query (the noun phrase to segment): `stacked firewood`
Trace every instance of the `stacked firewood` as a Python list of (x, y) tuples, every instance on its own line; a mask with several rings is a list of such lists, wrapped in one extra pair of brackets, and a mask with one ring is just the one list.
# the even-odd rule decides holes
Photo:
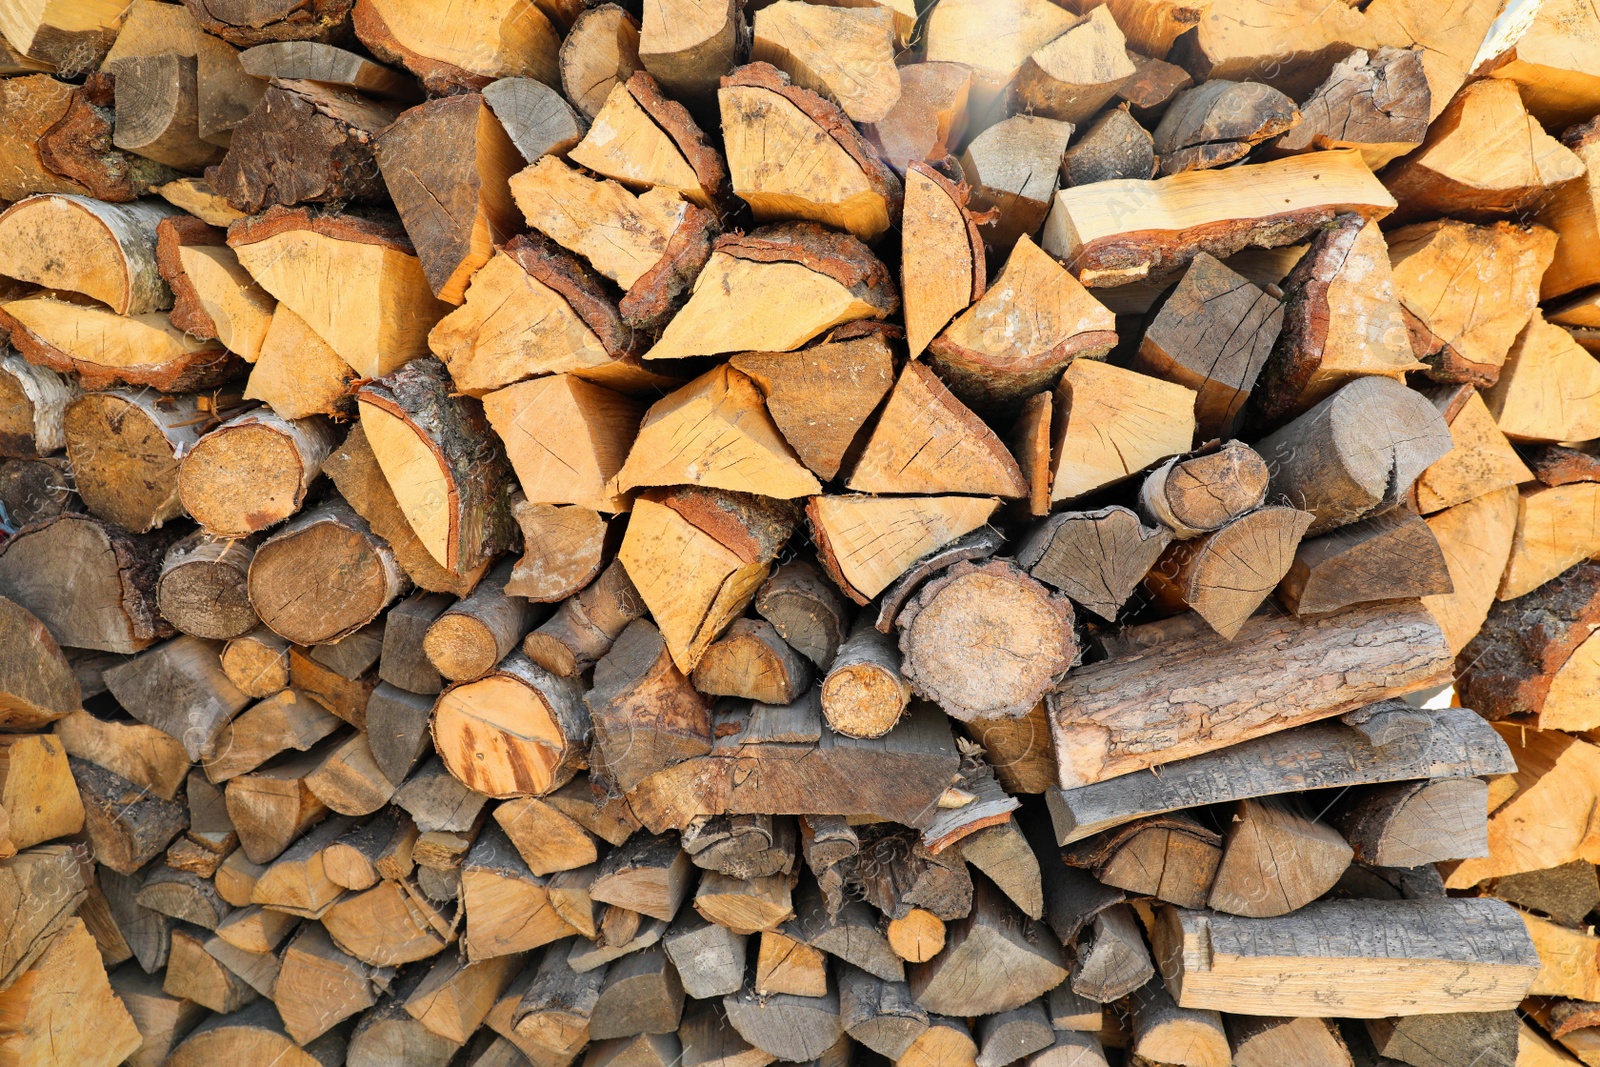
[(1600, 1061), (1600, 561), (1600, 17), (1578, 0), (1496, 2), (1050, 0), (475, 0), (0, 0), (0, 632), (0, 1065), (99, 1067), (759, 1067), (772, 1062), (922, 1066), (1536, 1067)]

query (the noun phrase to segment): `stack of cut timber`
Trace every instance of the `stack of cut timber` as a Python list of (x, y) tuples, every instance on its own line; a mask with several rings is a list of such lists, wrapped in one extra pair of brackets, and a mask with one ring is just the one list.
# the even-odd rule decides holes
[(869, 1067), (1536, 1067), (1600, 1059), (1600, 67), (1600, 14), (1577, 0), (1370, 0), (937, 0), (0, 0), (0, 1067), (761, 1067), (776, 1062)]

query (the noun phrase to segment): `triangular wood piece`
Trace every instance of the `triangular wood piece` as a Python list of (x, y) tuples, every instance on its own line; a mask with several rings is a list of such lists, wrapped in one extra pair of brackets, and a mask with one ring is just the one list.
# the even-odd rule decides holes
[(895, 11), (873, 4), (826, 6), (787, 0), (781, 0), (755, 13), (750, 58), (779, 67), (798, 85), (834, 99), (853, 122), (865, 124), (882, 120), (902, 94), (900, 74), (895, 64), (896, 46)]
[(1050, 256), (1025, 235), (1018, 240), (994, 284), (935, 340), (929, 348), (930, 360), (959, 397), (981, 410), (1004, 409), (1014, 411), (1026, 397), (1053, 385), (1062, 368), (1078, 357), (1094, 358), (1107, 354), (1117, 342), (1115, 316)]
[(952, 318), (983, 296), (987, 280), (983, 244), (975, 222), (965, 209), (968, 192), (922, 162), (913, 161), (906, 172), (902, 235), (901, 287), (903, 293), (909, 355), (915, 359)]
[(530, 503), (577, 504), (602, 512), (627, 511), (628, 498), (616, 490), (613, 480), (624, 461), (644, 412), (642, 403), (568, 374), (559, 374), (519, 383), (485, 396), (484, 409), (490, 423), (503, 441), (523, 492)]
[(1443, 214), (1471, 220), (1503, 216), (1534, 207), (1555, 187), (1584, 175), (1584, 162), (1551, 135), (1526, 111), (1514, 82), (1486, 78), (1464, 87), (1432, 124), (1422, 147), (1385, 172), (1384, 182), (1399, 204), (1390, 220), (1406, 221)]
[(1299, 615), (1327, 613), (1358, 603), (1446, 594), (1452, 591), (1448, 568), (1435, 536), (1422, 517), (1401, 507), (1385, 514), (1343, 527), (1299, 544), (1293, 565), (1278, 588), (1278, 599), (1285, 607)]
[(1482, 628), (1494, 599), (1511, 550), (1518, 514), (1518, 492), (1510, 485), (1429, 516), (1426, 521), (1436, 537), (1450, 573), (1453, 592), (1421, 598), (1423, 604), (1434, 617), (1448, 642), (1453, 655), (1460, 652)]
[(1094, 360), (1074, 360), (1065, 373), (1055, 394), (1055, 451), (1051, 501), (1068, 500), (1129, 477), (1162, 458), (1190, 450), (1194, 433), (1194, 390)]
[(385, 62), (404, 66), (419, 78), (431, 95), (444, 96), (463, 91), (476, 92), (497, 79), (516, 76), (533, 77), (549, 85), (560, 85), (558, 56), (562, 37), (540, 5), (516, 0), (497, 0), (474, 8), (470, 18), (457, 18), (451, 7), (405, 0), (364, 0), (351, 17), (355, 34), (374, 56)]
[(635, 188), (662, 188), (676, 192), (699, 207), (718, 211), (729, 192), (726, 164), (682, 105), (663, 96), (654, 78), (641, 71), (612, 88), (584, 139), (567, 154), (569, 159), (593, 172)]
[(1272, 143), (1276, 151), (1297, 152), (1333, 148), (1357, 148), (1374, 172), (1420, 145), (1427, 132), (1431, 100), (1427, 85), (1425, 52), (1386, 46), (1370, 51), (1359, 49), (1335, 65), (1327, 79), (1301, 104), (1302, 122)]
[(1110, 622), (1171, 541), (1171, 532), (1159, 526), (1145, 527), (1136, 512), (1116, 506), (1094, 511), (1060, 513), (1045, 520), (1031, 532), (1017, 554), (1017, 560), (1035, 578), (1067, 594), (1075, 603)]
[(1414, 483), (1413, 496), (1419, 513), (1428, 515), (1493, 491), (1531, 480), (1532, 474), (1502, 433), (1477, 390), (1469, 385), (1437, 387), (1428, 394), (1449, 425), (1452, 442), (1451, 451), (1427, 468)]
[(1231, 640), (1289, 570), (1302, 537), (1315, 516), (1293, 508), (1270, 506), (1242, 515), (1213, 533), (1171, 543), (1144, 583), (1161, 607), (1174, 612), (1191, 607), (1223, 640)]
[(923, 556), (985, 524), (998, 506), (999, 499), (961, 496), (881, 497), (849, 495), (815, 497), (807, 504), (807, 515), (822, 563), (842, 591), (863, 606)]
[(1071, 123), (1080, 128), (1095, 116), (1138, 71), (1128, 54), (1126, 40), (1109, 7), (1096, 7), (1079, 23), (1031, 55), (1021, 68), (1010, 93), (1011, 109)]
[(936, 494), (951, 493), (993, 495), (1010, 498), (1027, 496), (1029, 487), (1015, 460), (995, 433), (955, 398), (932, 371), (918, 362), (907, 363), (846, 486), (859, 492)]
[(539, 233), (514, 236), (474, 275), (464, 305), (442, 319), (429, 333), (429, 346), (447, 365), (458, 390), (474, 397), (531, 376), (567, 372), (623, 392), (656, 394), (675, 387), (680, 380), (641, 366), (636, 349), (636, 333), (625, 324), (605, 281), (573, 255)]
[(1251, 398), (1256, 412), (1268, 423), (1277, 424), (1303, 412), (1354, 378), (1377, 375), (1404, 382), (1406, 373), (1424, 368), (1414, 357), (1405, 323), (1396, 299), (1386, 243), (1377, 223), (1346, 213), (1322, 230), (1285, 280), (1286, 297), (1282, 332)]
[(874, 333), (858, 338), (821, 344), (795, 353), (743, 353), (732, 358), (729, 365), (749, 377), (765, 395), (767, 407), (777, 427), (805, 465), (823, 480), (832, 480), (860, 429), (894, 383), (893, 355), (882, 335)]
[(157, 267), (173, 291), (174, 303), (169, 314), (172, 324), (194, 338), (214, 338), (248, 362), (255, 363), (276, 303), (251, 277), (226, 244), (226, 232), (187, 215), (164, 219), (157, 227)]
[(863, 318), (885, 318), (899, 308), (898, 292), (884, 265), (858, 240), (812, 223), (788, 223), (759, 229), (750, 234), (719, 237), (686, 305), (669, 323), (655, 346), (644, 355), (649, 360), (742, 351), (792, 351), (833, 326)]
[[(309, 210), (276, 207), (230, 228), (229, 242), (244, 267), (262, 287), (302, 318), (346, 363), (365, 376), (380, 376), (427, 352), (427, 333), (450, 307), (435, 299), (409, 238), (397, 220), (329, 214), (316, 216)], [(330, 298), (336, 286), (338, 300)]]
[(749, 378), (723, 364), (654, 404), (646, 414), (627, 459), (615, 479), (619, 493), (638, 487), (693, 484), (784, 499), (819, 493), (821, 483), (801, 464), (775, 427), (763, 403), (761, 394)]
[(1520, 490), (1517, 520), (1510, 552), (1496, 597), (1500, 601), (1512, 600), (1531, 592), (1579, 562), (1600, 552), (1600, 483), (1576, 482), (1554, 487), (1535, 484)]
[(936, 7), (928, 17), (924, 35), (928, 61), (961, 63), (973, 71), (972, 98), (974, 114), (984, 114), (1009, 87), (1031, 54), (1062, 35), (1079, 20), (1071, 11), (1044, 0), (948, 0)]
[(1600, 361), (1576, 343), (1564, 328), (1550, 324), (1536, 310), (1509, 352), (1497, 383), (1483, 397), (1501, 432), (1515, 441), (1584, 441), (1600, 437)]
[(902, 190), (900, 182), (837, 105), (811, 91), (790, 84), (788, 76), (766, 62), (745, 65), (726, 77), (717, 93), (733, 192), (748, 203), (757, 219), (764, 222), (798, 218), (823, 223), (869, 241), (886, 232), (901, 212)]

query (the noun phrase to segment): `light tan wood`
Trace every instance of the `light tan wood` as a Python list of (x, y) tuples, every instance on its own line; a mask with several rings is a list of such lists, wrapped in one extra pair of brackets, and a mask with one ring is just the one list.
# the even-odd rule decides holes
[(172, 800), (181, 788), (188, 773), (189, 760), (180, 743), (165, 732), (135, 721), (108, 721), (78, 709), (56, 722), (53, 734), (69, 756), (98, 764), (165, 799)]
[[(719, 213), (727, 192), (725, 167), (688, 115), (676, 112), (646, 75), (619, 81), (606, 93), (586, 137), (568, 153), (571, 160), (599, 175), (638, 189), (660, 188), (674, 193), (699, 206)], [(672, 121), (671, 129), (662, 122), (663, 117)]]
[(58, 739), (45, 735), (0, 737), (0, 810), (5, 816), (0, 823), (0, 857), (8, 858), (31, 846), (78, 832), (84, 826), (84, 809), (68, 766), (65, 746)]
[(1513, 440), (1574, 441), (1600, 436), (1600, 401), (1593, 390), (1600, 389), (1600, 362), (1578, 345), (1564, 328), (1549, 323), (1536, 311), (1510, 348), (1498, 383), (1485, 393), (1485, 401), (1502, 431)]
[(1013, 109), (1073, 123), (1076, 127), (1086, 124), (1134, 75), (1137, 69), (1127, 54), (1126, 40), (1109, 5), (1092, 9), (1082, 21), (1034, 52), (1022, 66), (1010, 91), (1010, 103)]
[(998, 5), (978, 0), (956, 0), (930, 18), (924, 33), (928, 61), (963, 63), (973, 69), (972, 104), (974, 112), (985, 113), (995, 104), (1032, 54), (1066, 32), (1076, 21), (1072, 14), (1043, 0), (1006, 0)]
[(900, 281), (905, 307), (907, 342), (910, 355), (915, 359), (951, 320), (982, 295), (986, 280), (982, 243), (976, 239), (976, 226), (965, 210), (965, 194), (932, 169), (916, 160), (905, 174), (905, 201), (901, 226), (902, 252)]
[(693, 906), (701, 916), (738, 934), (748, 935), (774, 929), (795, 915), (791, 894), (794, 884), (793, 876), (773, 875), (741, 880), (713, 871), (703, 873), (693, 899)]
[(946, 930), (944, 922), (930, 912), (920, 908), (912, 908), (906, 915), (889, 921), (886, 928), (886, 936), (896, 955), (907, 962), (919, 963), (929, 961), (943, 949), (946, 939)]
[(648, 486), (690, 484), (784, 498), (807, 496), (821, 491), (819, 481), (802, 465), (769, 418), (760, 391), (749, 378), (723, 364), (651, 406), (645, 414), (626, 461), (614, 477), (618, 492)]
[[(265, 219), (262, 224), (230, 234), (230, 243), (243, 266), (261, 286), (302, 319), (346, 363), (364, 376), (383, 375), (427, 351), (426, 334), (450, 307), (434, 298), (418, 259), (407, 243), (357, 227), (346, 229), (344, 216), (325, 216), (315, 221), (291, 211), (286, 217)], [(331, 279), (338, 279), (339, 300), (329, 301), (326, 288)]]
[(1494, 600), (1511, 550), (1521, 504), (1515, 487), (1507, 486), (1434, 514), (1427, 520), (1446, 559), (1454, 592), (1423, 597), (1422, 602), (1437, 621), (1453, 653), (1462, 650), (1480, 630)]
[(1441, 408), (1450, 427), (1452, 450), (1426, 469), (1418, 478), (1414, 491), (1419, 512), (1431, 514), (1497, 490), (1531, 480), (1532, 474), (1510, 445), (1476, 389), (1446, 389), (1434, 393), (1435, 404)]
[(431, 728), (434, 741), (451, 773), (476, 791), (498, 797), (541, 795), (566, 783), (582, 765), (590, 719), (573, 681), (552, 676), (518, 653), (512, 653), (482, 679), (452, 687), (439, 698)]
[(829, 991), (826, 953), (787, 935), (780, 930), (766, 930), (761, 935), (753, 988), (761, 995), (785, 993), (801, 996), (824, 997)]
[(176, 211), (167, 204), (148, 200), (122, 206), (71, 194), (50, 194), (27, 198), (0, 214), (0, 273), (48, 288), (73, 291), (103, 302), (119, 315), (140, 315), (170, 307), (171, 294), (157, 272), (155, 260), (155, 226)]
[(202, 437), (185, 457), (179, 471), (178, 491), (185, 508), (212, 537), (243, 538), (291, 517), (301, 506), (324, 461), (339, 441), (332, 424), (319, 417), (290, 421), (269, 410), (256, 410), (231, 419)]
[(425, 87), (436, 94), (452, 89), (475, 91), (498, 78), (521, 76), (536, 78), (548, 84), (559, 84), (557, 58), (560, 34), (534, 0), (474, 0), (469, 8), (406, 3), (401, 0), (362, 0), (354, 21), (357, 34), (379, 59), (403, 65), (421, 78)]
[(1061, 180), (1060, 162), (1073, 132), (1072, 123), (1021, 113), (998, 121), (971, 139), (959, 160), (963, 177), (972, 187), (974, 209), (992, 213), (979, 228), (983, 239), (997, 257), (1008, 252), (1023, 235), (1036, 239), (1050, 212), (1052, 200)]
[(497, 390), (484, 398), (484, 412), (506, 445), (507, 454), (528, 502), (538, 504), (574, 504), (605, 512), (626, 511), (630, 503), (615, 482), (644, 413), (643, 406), (630, 398), (567, 374), (557, 374)]
[(1132, 995), (1132, 1053), (1148, 1061), (1160, 1063), (1181, 1063), (1189, 1067), (1228, 1067), (1232, 1062), (1232, 1055), (1224, 1029), (1222, 1015), (1215, 1011), (1180, 1008), (1159, 983), (1152, 983)]
[(76, 372), (85, 388), (102, 388), (120, 382), (176, 390), (215, 384), (218, 376), (227, 377), (229, 356), (217, 342), (192, 338), (175, 328), (165, 314), (151, 313), (122, 316), (94, 304), (42, 294), (0, 302), (0, 323), (10, 327), (13, 345), (37, 362), (59, 372)]
[(1314, 518), (1310, 513), (1287, 507), (1269, 506), (1242, 515), (1213, 532), (1171, 543), (1143, 583), (1158, 605), (1169, 612), (1191, 607), (1219, 635), (1229, 641), (1290, 570), (1302, 537)]
[(1125, 480), (1159, 459), (1188, 450), (1194, 434), (1194, 390), (1093, 360), (1079, 360), (1068, 367), (1056, 391), (1056, 429), (1052, 502), (1070, 500), (1085, 493)]
[[(9, 1059), (18, 1064), (51, 1063), (62, 1049), (71, 1049), (75, 1061), (89, 1067), (111, 1067), (137, 1051), (143, 1040), (133, 1018), (108, 981), (94, 940), (81, 920), (74, 918), (67, 924), (33, 965), (0, 993), (0, 1041)], [(57, 1010), (67, 1002), (76, 1006), (74, 1011)]]
[(998, 506), (998, 499), (954, 496), (893, 498), (850, 495), (814, 497), (807, 506), (807, 515), (824, 564), (846, 594), (863, 606), (922, 556), (985, 524)]
[(946, 62), (931, 63), (919, 62), (900, 67), (901, 91), (899, 99), (881, 121), (864, 130), (887, 163), (899, 173), (906, 174), (911, 162), (933, 162), (943, 157), (962, 139), (967, 123), (967, 106), (972, 72), (962, 64)]
[(213, 226), (225, 227), (245, 215), (234, 208), (202, 178), (182, 177), (168, 182), (155, 188), (156, 193), (173, 205)]
[(1533, 485), (1519, 492), (1517, 523), (1510, 553), (1496, 596), (1498, 600), (1510, 600), (1529, 592), (1558, 575), (1574, 564), (1600, 551), (1600, 484), (1583, 482), (1553, 487)]
[(900, 77), (894, 63), (896, 13), (888, 8), (863, 5), (821, 6), (789, 0), (781, 0), (755, 13), (750, 59), (770, 63), (789, 75), (795, 84), (828, 96), (856, 123), (874, 123), (881, 120), (901, 95)]
[(217, 245), (185, 245), (178, 250), (181, 266), (202, 307), (214, 324), (215, 335), (222, 345), (248, 362), (256, 362), (268, 330), (276, 302), (262, 289), (239, 263), (236, 255), (228, 247)]
[(1541, 298), (1546, 299), (1579, 291), (1600, 281), (1600, 262), (1594, 254), (1594, 240), (1600, 231), (1600, 182), (1592, 167), (1600, 155), (1600, 138), (1592, 121), (1576, 127), (1567, 133), (1565, 142), (1586, 168), (1584, 177), (1554, 189), (1538, 215), (1538, 221), (1558, 233), (1558, 241), (1553, 261), (1541, 280)]
[(330, 415), (341, 413), (348, 407), (347, 388), (357, 374), (300, 316), (286, 306), (277, 305), (258, 349), (243, 398), (263, 401), (284, 419), (300, 419), (315, 415)]

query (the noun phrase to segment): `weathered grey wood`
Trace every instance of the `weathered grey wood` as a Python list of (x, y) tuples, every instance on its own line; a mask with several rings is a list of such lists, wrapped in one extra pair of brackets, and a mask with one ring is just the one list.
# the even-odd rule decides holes
[(1158, 526), (1145, 527), (1136, 513), (1126, 507), (1115, 506), (1093, 511), (1064, 512), (1048, 517), (1032, 530), (1018, 552), (1017, 560), (1037, 579), (1061, 591), (1081, 607), (1110, 622), (1171, 541), (1171, 532)]
[(1454, 664), (1449, 645), (1432, 615), (1416, 600), (1363, 605), (1310, 619), (1257, 616), (1247, 620), (1232, 642), (1222, 646), (1212, 634), (1196, 634), (1168, 641), (1141, 653), (1076, 668), (1047, 697), (1062, 786), (1080, 786), (1219, 749), (1448, 681)]
[(944, 951), (928, 963), (914, 964), (908, 970), (909, 983), (919, 1005), (934, 1013), (966, 1017), (1008, 1011), (1034, 999), (1067, 978), (1067, 965), (1060, 946), (1042, 923), (1024, 918), (1006, 898), (985, 879), (976, 879), (971, 914), (950, 926)]
[(1561, 924), (1575, 927), (1582, 926), (1584, 918), (1600, 904), (1600, 882), (1595, 865), (1581, 859), (1554, 868), (1500, 877), (1485, 884), (1487, 894), (1548, 916)]
[(1474, 1067), (1510, 1067), (1518, 1061), (1519, 1029), (1517, 1013), (1510, 1011), (1449, 1013), (1366, 1020), (1365, 1025), (1375, 1051), (1382, 1056), (1418, 1067), (1453, 1067), (1457, 1064), (1470, 1064)]
[(1392, 783), (1356, 790), (1343, 795), (1327, 819), (1353, 847), (1356, 859), (1378, 866), (1415, 867), (1446, 860), (1488, 856), (1490, 852), (1487, 830), (1488, 784), (1478, 777)]
[(736, 993), (742, 987), (745, 974), (747, 937), (706, 920), (692, 909), (683, 909), (663, 938), (663, 947), (676, 968), (684, 988), (690, 997), (700, 1000)]
[(1393, 714), (1427, 717), (1428, 729), (1381, 746), (1372, 746), (1361, 732), (1338, 721), (1317, 723), (1165, 765), (1159, 774), (1131, 775), (1069, 789), (1053, 789), (1046, 795), (1058, 843), (1066, 844), (1143, 816), (1256, 796), (1421, 778), (1507, 774), (1515, 771), (1515, 761), (1492, 727), (1473, 711), (1453, 708), (1423, 713), (1402, 705)]
[(379, 768), (391, 782), (402, 782), (432, 748), (428, 727), (434, 701), (425, 695), (404, 690), (385, 681), (379, 683), (368, 699), (366, 710), (366, 727), (369, 745)]
[(459, 833), (467, 830), (475, 824), (488, 798), (467, 788), (450, 774), (439, 756), (434, 755), (396, 790), (392, 802), (410, 814), (422, 833), (441, 831)]
[(891, 1060), (898, 1060), (929, 1026), (928, 1013), (915, 1003), (908, 985), (902, 981), (886, 981), (861, 969), (844, 964), (837, 971), (841, 1021), (846, 1032), (856, 1041)]
[(1004, 822), (983, 828), (960, 841), (960, 850), (965, 860), (987, 876), (1031, 919), (1042, 918), (1044, 908), (1039, 861), (1014, 819), (1009, 818)]
[(1071, 984), (1073, 991), (1087, 998), (1105, 1003), (1126, 996), (1146, 984), (1155, 972), (1136, 918), (1128, 904), (1117, 904), (1095, 913), (1086, 942), (1081, 942), (1072, 967)]
[(1249, 1014), (1280, 1014), (1371, 1018), (1463, 1010), (1496, 1011), (1517, 1007), (1539, 971), (1539, 958), (1522, 919), (1508, 904), (1483, 897), (1400, 901), (1324, 900), (1277, 919), (1250, 919), (1167, 907), (1159, 916), (1152, 936), (1165, 984), (1180, 1006)]
[(631, 939), (615, 946), (600, 942), (592, 943), (581, 938), (575, 940), (568, 954), (568, 962), (572, 969), (581, 973), (606, 965), (632, 954), (652, 947), (659, 942), (668, 929), (668, 923), (664, 920), (653, 918), (641, 922)]
[(1050, 1024), (1056, 1031), (1080, 1031), (1098, 1034), (1104, 1025), (1104, 1010), (1101, 1004), (1075, 992), (1067, 982), (1047, 992), (1045, 1002)]
[(236, 688), (221, 669), (221, 644), (183, 634), (105, 672), (105, 681), (113, 695), (132, 716), (179, 739), (192, 761), (205, 757), (222, 728), (250, 702), (250, 698)]
[(513, 1027), (518, 1035), (553, 1051), (575, 1053), (590, 1040), (589, 1024), (608, 971), (602, 966), (583, 972), (572, 970), (567, 957), (578, 939), (567, 939), (554, 943), (545, 950), (532, 979), (513, 1012)]
[(774, 1057), (750, 1045), (727, 1023), (719, 1005), (715, 1002), (693, 1001), (688, 1007), (678, 1033), (682, 1047), (681, 1067), (762, 1067), (773, 1062)]
[(431, 695), (439, 693), (444, 686), (442, 677), (423, 652), (423, 640), (428, 628), (452, 603), (448, 595), (441, 593), (419, 592), (395, 604), (386, 615), (379, 672), (383, 681), (408, 692)]
[(610, 966), (590, 1019), (590, 1038), (597, 1040), (655, 1033), (671, 1033), (677, 1030), (683, 1012), (684, 990), (676, 970), (661, 946), (657, 945), (625, 957)]
[(723, 998), (723, 1004), (730, 1025), (750, 1044), (782, 1060), (802, 1062), (816, 1059), (833, 1046), (843, 1035), (838, 994), (831, 992), (825, 997), (806, 997), (783, 993), (761, 998), (752, 989)]
[(1035, 1000), (1010, 1011), (982, 1017), (978, 1021), (975, 1035), (979, 1045), (979, 1054), (976, 1060), (977, 1067), (1002, 1067), (1049, 1047), (1055, 1040), (1042, 1000)]
[(797, 857), (798, 835), (792, 817), (765, 814), (713, 816), (693, 823), (682, 833), (681, 846), (689, 855), (695, 866), (743, 879), (763, 877), (792, 871)]

